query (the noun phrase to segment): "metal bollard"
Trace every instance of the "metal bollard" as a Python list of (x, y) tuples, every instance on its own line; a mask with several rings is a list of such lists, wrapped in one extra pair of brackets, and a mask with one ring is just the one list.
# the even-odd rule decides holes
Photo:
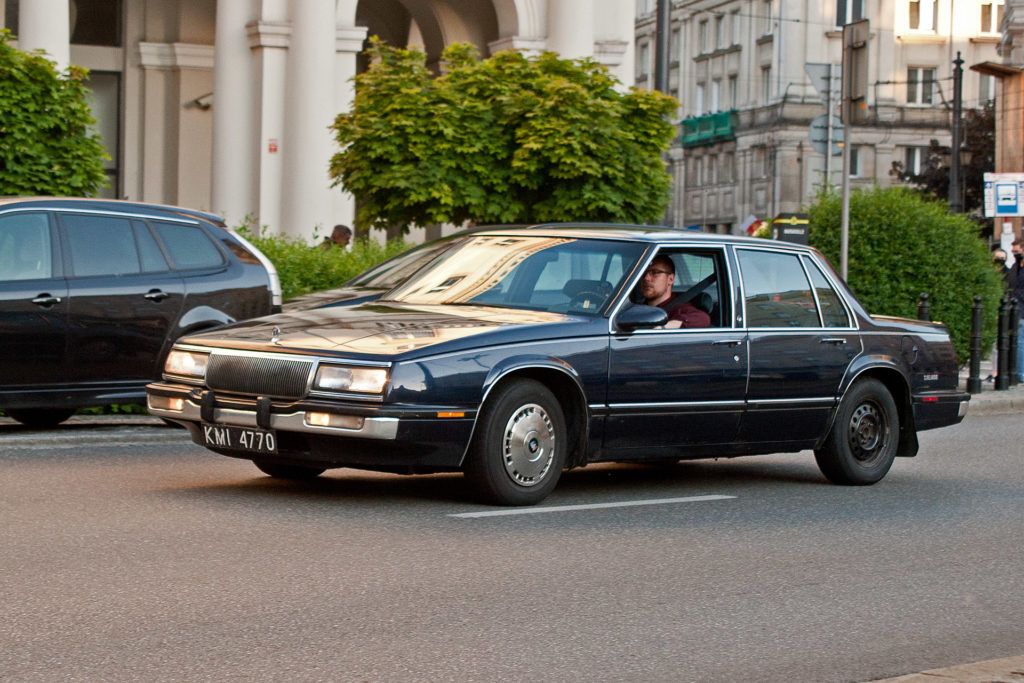
[(1011, 297), (1010, 305), (1008, 344), (1008, 374), (1009, 386), (1018, 386), (1019, 371), (1017, 358), (1019, 317), (1020, 313), (1015, 299)]
[(967, 384), (967, 391), (972, 394), (982, 392), (982, 382), (980, 376), (980, 366), (982, 350), (982, 299), (981, 295), (975, 295), (972, 310), (971, 327), (969, 373)]
[(918, 305), (918, 319), (924, 321), (930, 321), (930, 307), (929, 296), (927, 292), (921, 293)]
[(995, 384), (995, 390), (1004, 390), (1008, 389), (1008, 360), (1007, 356), (1009, 349), (1009, 334), (1008, 336), (1010, 306), (1008, 298), (1005, 296), (1000, 299), (1000, 305), (998, 317), (998, 327), (997, 350), (998, 348), (997, 373)]

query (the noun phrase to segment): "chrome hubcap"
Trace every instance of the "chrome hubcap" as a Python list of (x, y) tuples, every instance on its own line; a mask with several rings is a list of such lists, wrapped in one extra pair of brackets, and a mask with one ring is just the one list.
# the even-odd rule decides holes
[(542, 481), (549, 470), (553, 461), (555, 444), (554, 429), (549, 416), (543, 408), (536, 404), (526, 404), (517, 409), (508, 420), (503, 433), (503, 460), (506, 472), (515, 483), (525, 487), (537, 485)]

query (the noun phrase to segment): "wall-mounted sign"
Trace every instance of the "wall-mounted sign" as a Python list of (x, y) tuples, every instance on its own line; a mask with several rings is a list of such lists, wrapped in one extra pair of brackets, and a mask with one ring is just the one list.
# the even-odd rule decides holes
[(984, 173), (984, 205), (986, 217), (1024, 216), (1024, 173)]

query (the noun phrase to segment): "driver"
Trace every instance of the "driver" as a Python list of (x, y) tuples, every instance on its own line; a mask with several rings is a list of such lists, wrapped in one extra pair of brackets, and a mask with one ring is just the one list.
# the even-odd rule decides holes
[(667, 255), (659, 254), (653, 260), (644, 274), (641, 285), (641, 290), (647, 305), (660, 307), (668, 313), (668, 321), (664, 328), (701, 328), (710, 326), (710, 315), (688, 302), (678, 302), (673, 295), (672, 288), (675, 278), (675, 267), (673, 262)]

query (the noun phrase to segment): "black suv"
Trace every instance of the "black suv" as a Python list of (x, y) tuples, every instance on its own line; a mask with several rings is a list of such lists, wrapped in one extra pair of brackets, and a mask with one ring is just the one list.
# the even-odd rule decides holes
[(0, 198), (0, 409), (22, 423), (36, 427), (52, 426), (66, 419), (79, 407), (143, 400), (145, 384), (159, 377), (168, 351), (179, 336), (280, 310), (280, 286), (275, 269), (265, 256), (214, 215), (181, 208), (119, 201), (60, 198)]

